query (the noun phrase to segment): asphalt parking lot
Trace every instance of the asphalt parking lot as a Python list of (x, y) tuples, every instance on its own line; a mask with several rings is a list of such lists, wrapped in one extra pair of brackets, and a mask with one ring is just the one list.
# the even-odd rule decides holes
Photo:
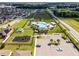
[[(47, 36), (49, 35), (42, 35), (42, 38), (36, 40), (38, 41), (35, 43), (41, 45), (41, 47), (36, 47), (36, 56), (79, 56), (79, 53), (75, 47), (74, 49), (74, 45), (71, 43), (66, 43), (66, 42), (62, 37), (61, 39), (61, 35), (52, 35), (54, 34)], [(48, 45), (49, 42), (51, 38), (55, 39), (53, 40), (60, 39), (60, 45), (56, 46), (53, 45), (49, 46)], [(63, 49), (63, 51), (57, 51), (57, 47), (58, 49), (59, 47)]]

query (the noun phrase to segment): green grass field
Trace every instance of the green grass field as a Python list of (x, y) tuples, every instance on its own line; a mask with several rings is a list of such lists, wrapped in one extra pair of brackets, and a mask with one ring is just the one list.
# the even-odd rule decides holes
[(5, 50), (17, 50), (18, 47), (18, 50), (33, 50), (33, 46), (35, 45), (28, 46), (30, 45), (19, 45), (21, 46), (17, 45), (4, 45), (6, 46), (2, 49)]
[[(27, 24), (28, 20), (23, 20), (25, 19), (22, 20), (18, 23), (13, 26), (14, 29), (15, 27), (15, 30), (13, 34), (11, 36), (7, 41), (8, 42), (12, 42), (13, 39), (17, 36), (26, 36), (27, 35), (32, 36), (33, 33), (31, 28), (27, 28), (27, 26), (24, 26)], [(17, 27), (18, 28), (23, 28), (24, 31), (19, 33), (16, 32)]]
[(32, 18), (33, 18), (37, 21), (38, 20), (39, 21), (43, 21), (49, 23), (53, 21), (53, 19), (48, 15), (46, 11), (41, 14), (43, 15), (35, 14), (34, 15)]
[(22, 19), (21, 21), (13, 25), (13, 28), (18, 29), (16, 28), (21, 28), (29, 21), (26, 19)]
[(26, 36), (27, 35), (32, 36), (33, 33), (31, 29), (30, 30), (28, 29), (24, 30), (23, 32), (19, 33), (14, 32), (11, 36), (7, 41), (8, 42), (12, 42), (13, 39), (17, 36)]
[[(17, 36), (26, 36), (27, 35), (32, 36), (33, 34), (32, 29), (30, 27), (26, 26), (26, 25), (28, 21), (29, 20), (24, 19), (14, 25), (13, 27), (15, 30), (13, 34), (11, 36), (7, 41), (6, 43), (4, 48), (2, 49), (9, 50), (17, 50), (18, 47), (18, 50), (32, 50), (33, 53), (34, 48), (34, 44), (30, 45), (20, 45), (19, 47), (19, 44), (17, 46), (16, 43), (21, 43), (24, 44), (22, 43), (27, 44), (31, 44), (32, 43), (32, 39), (31, 39), (27, 42), (12, 42), (13, 39)], [(17, 33), (16, 30), (18, 28), (23, 28), (25, 30), (23, 32)], [(11, 45), (11, 44), (8, 45), (7, 43), (15, 43), (15, 45)]]
[(3, 40), (2, 37), (1, 39), (0, 37), (0, 44)]
[(63, 18), (61, 19), (72, 27), (79, 32), (79, 20), (74, 18)]
[(48, 34), (57, 33), (62, 33), (62, 32), (61, 28), (57, 25), (54, 29), (51, 30), (51, 28), (48, 32)]

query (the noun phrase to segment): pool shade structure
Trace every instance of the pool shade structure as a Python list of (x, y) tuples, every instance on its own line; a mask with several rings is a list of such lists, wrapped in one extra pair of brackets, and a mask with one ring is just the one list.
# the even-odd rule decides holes
[(23, 28), (19, 28), (15, 31), (18, 32), (23, 32), (24, 31)]
[(19, 37), (15, 37), (13, 40), (13, 42), (26, 42), (30, 40), (31, 36), (17, 36)]

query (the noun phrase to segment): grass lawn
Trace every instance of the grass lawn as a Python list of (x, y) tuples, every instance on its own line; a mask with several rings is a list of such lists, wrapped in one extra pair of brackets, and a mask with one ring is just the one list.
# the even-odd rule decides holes
[(79, 32), (79, 20), (78, 20), (74, 18), (63, 18), (61, 19), (72, 27)]
[(17, 50), (18, 47), (18, 50), (32, 50), (33, 49), (33, 45), (29, 46), (30, 45), (19, 45), (21, 46), (17, 45), (4, 45), (6, 46), (2, 49), (5, 50)]
[(13, 50), (11, 51), (20, 50), (31, 50), (33, 54), (32, 55), (34, 54), (34, 44), (30, 45), (31, 46), (27, 45), (19, 45), (21, 46), (17, 45), (5, 45), (5, 47), (1, 50)]
[(57, 25), (54, 29), (48, 31), (48, 34), (57, 33), (62, 33), (62, 32), (61, 28)]
[[(31, 44), (32, 43), (32, 39), (31, 39), (27, 42), (12, 42), (13, 39), (17, 36), (26, 36), (27, 35), (32, 36), (33, 34), (32, 29), (30, 27), (26, 26), (26, 25), (28, 21), (29, 20), (22, 19), (24, 20), (22, 20), (14, 25), (13, 28), (17, 29), (18, 28), (23, 28), (25, 30), (23, 32), (17, 33), (15, 30), (14, 32), (11, 36), (7, 41), (6, 43), (17, 43), (21, 43), (24, 44), (22, 43)], [(32, 50), (33, 53), (34, 51), (34, 44), (30, 45), (21, 45), (19, 47), (19, 44), (17, 45), (13, 45), (9, 44), (11, 45), (5, 44), (5, 47), (2, 49), (9, 50), (17, 50), (18, 47), (18, 50)]]
[(0, 38), (0, 43), (4, 40)]
[(33, 33), (31, 29), (30, 30), (28, 29), (24, 30), (23, 32), (19, 33), (14, 32), (8, 40), (7, 42), (12, 42), (13, 39), (17, 36), (26, 36), (27, 35), (32, 36)]
[(17, 23), (13, 25), (13, 29), (14, 27), (15, 29), (24, 27), (24, 25), (29, 21), (27, 19), (23, 19)]
[(43, 15), (40, 17), (45, 20), (52, 19), (52, 17), (51, 17), (46, 13), (48, 12), (43, 12)]
[(48, 23), (53, 22), (53, 19), (41, 19), (42, 22), (47, 22)]
[[(51, 17), (48, 15), (46, 11), (41, 14), (43, 15), (36, 14), (35, 13), (34, 18), (37, 22), (37, 19), (39, 21), (41, 21), (49, 23), (53, 21)], [(38, 19), (38, 17), (39, 17), (39, 18)], [(39, 19), (40, 19), (41, 20), (39, 20)]]
[(19, 28), (23, 28), (24, 31), (19, 33), (16, 32), (16, 30), (15, 31), (7, 41), (8, 42), (12, 42), (13, 39), (17, 36), (26, 36), (27, 35), (32, 36), (33, 33), (31, 28), (27, 28), (27, 26), (24, 26), (27, 24), (28, 20), (24, 19), (22, 20), (18, 23), (14, 25), (14, 27), (15, 29)]

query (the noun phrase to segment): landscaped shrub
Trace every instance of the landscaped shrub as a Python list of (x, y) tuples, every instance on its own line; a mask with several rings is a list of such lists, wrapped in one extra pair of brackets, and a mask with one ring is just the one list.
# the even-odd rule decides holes
[(62, 34), (62, 37), (65, 41), (67, 38), (68, 37), (64, 34)]
[(50, 43), (52, 44), (50, 45), (58, 45), (60, 44), (56, 41), (54, 41)]
[(5, 47), (5, 43), (0, 43), (0, 49), (4, 48)]
[(48, 46), (52, 45), (50, 44), (52, 43), (48, 43)]
[(41, 36), (37, 36), (37, 39), (41, 38)]

